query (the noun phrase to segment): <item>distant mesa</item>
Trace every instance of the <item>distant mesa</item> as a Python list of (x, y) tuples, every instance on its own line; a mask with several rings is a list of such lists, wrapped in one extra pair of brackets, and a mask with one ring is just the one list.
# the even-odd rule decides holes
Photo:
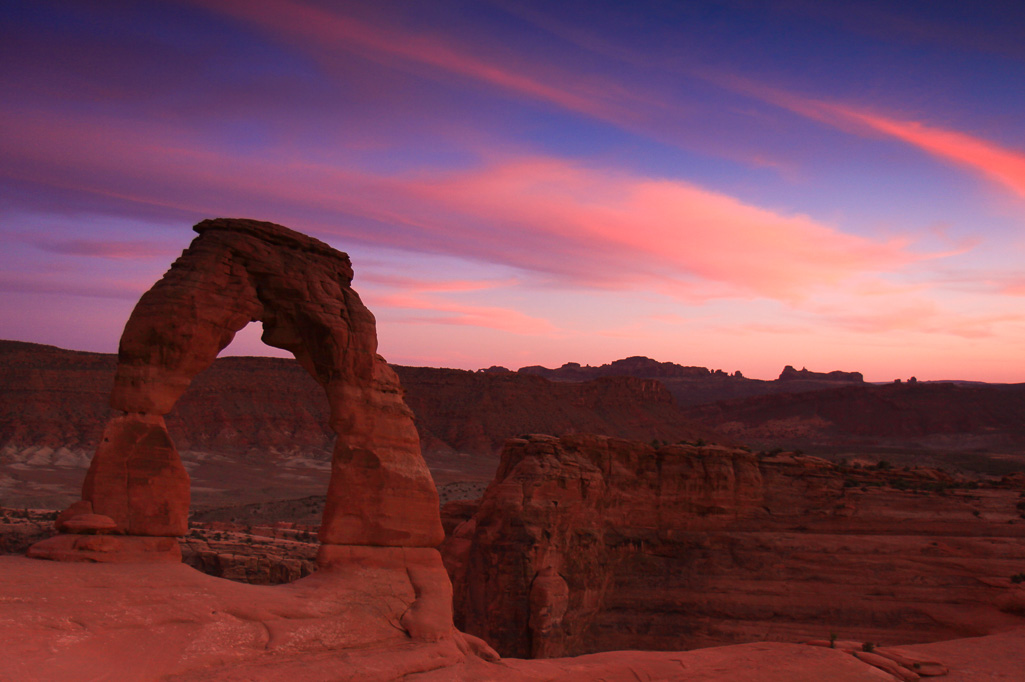
[(507, 373), (511, 373), (511, 370), (503, 366), (492, 365), (493, 366), (483, 369), (478, 370), (479, 372), (484, 373), (500, 374)]
[[(711, 369), (699, 366), (684, 366), (670, 362), (660, 362), (644, 356), (633, 356), (598, 366), (583, 365), (575, 362), (568, 362), (555, 370), (537, 365), (519, 368), (519, 373), (541, 376), (552, 380), (571, 381), (583, 381), (612, 376), (627, 376), (675, 381), (714, 381), (733, 380), (737, 382), (758, 382), (747, 378), (739, 371), (730, 373), (720, 369)], [(864, 383), (862, 373), (837, 371), (827, 372), (813, 372), (804, 368), (798, 370), (787, 364), (777, 381), (802, 381)]]
[(726, 372), (719, 370), (711, 371), (705, 367), (683, 366), (669, 362), (660, 362), (644, 356), (633, 356), (596, 367), (569, 362), (556, 369), (551, 369), (536, 365), (519, 368), (518, 372), (558, 380), (581, 381), (613, 376), (630, 376), (642, 378), (671, 379), (701, 379), (713, 376), (728, 376)]
[(859, 372), (854, 372), (834, 371), (826, 373), (814, 372), (804, 368), (797, 370), (792, 365), (787, 365), (778, 377), (778, 381), (796, 381), (794, 380), (817, 381), (844, 382), (849, 383), (864, 383), (863, 375)]

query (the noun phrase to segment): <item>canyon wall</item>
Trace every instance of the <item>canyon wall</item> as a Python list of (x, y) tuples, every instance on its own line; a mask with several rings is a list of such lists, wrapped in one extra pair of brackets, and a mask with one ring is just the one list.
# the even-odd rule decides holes
[(442, 515), (450, 534), (442, 550), (455, 587), (457, 625), (487, 640), (505, 656), (562, 656), (617, 649), (684, 649), (766, 639), (785, 641), (830, 637), (890, 644), (979, 635), (1024, 623), (1020, 588), (1009, 579), (1025, 569), (1025, 530), (1019, 484), (982, 487), (937, 471), (844, 468), (814, 457), (789, 454), (763, 455), (722, 447), (670, 446), (656, 449), (646, 444), (593, 436), (531, 437), (509, 441), (497, 476), (478, 505), (452, 502)]

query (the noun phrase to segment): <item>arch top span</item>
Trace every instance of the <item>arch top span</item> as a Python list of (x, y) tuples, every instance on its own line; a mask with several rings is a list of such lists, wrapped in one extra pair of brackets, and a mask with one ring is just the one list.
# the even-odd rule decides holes
[(202, 221), (193, 228), (199, 234), (159, 281), (140, 298), (122, 334), (111, 404), (119, 412), (107, 425), (83, 486), (83, 499), (95, 513), (113, 518), (120, 533), (145, 536), (172, 536), (186, 533), (190, 483), (163, 421), (196, 374), (208, 367), (241, 328), (253, 320), (263, 323), (263, 342), (290, 351), (323, 387), (330, 406), (330, 425), (337, 435), (320, 539), (324, 544), (431, 547), (443, 540), (436, 489), (422, 457), (411, 411), (405, 405), (397, 376), (377, 353), (376, 321), (351, 286), (353, 271), (348, 255), (312, 237), (269, 222), (224, 218)]

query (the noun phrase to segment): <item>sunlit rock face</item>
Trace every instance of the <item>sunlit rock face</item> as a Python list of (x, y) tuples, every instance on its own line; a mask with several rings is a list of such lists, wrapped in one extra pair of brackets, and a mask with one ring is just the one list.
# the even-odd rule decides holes
[(138, 302), (123, 332), (110, 405), (121, 413), (109, 420), (83, 486), (83, 499), (91, 503), (93, 512), (115, 520), (119, 533), (146, 536), (174, 536), (186, 533), (190, 483), (163, 420), (197, 374), (207, 368), (238, 331), (251, 321), (262, 321), (266, 344), (290, 351), (325, 390), (330, 408), (330, 426), (337, 436), (320, 539), (323, 543), (380, 546), (433, 547), (443, 539), (435, 487), (420, 453), (419, 440), (396, 375), (378, 354), (375, 319), (351, 286), (353, 272), (348, 256), (313, 238), (271, 223), (238, 219), (214, 219), (196, 224), (197, 238), (168, 271)]

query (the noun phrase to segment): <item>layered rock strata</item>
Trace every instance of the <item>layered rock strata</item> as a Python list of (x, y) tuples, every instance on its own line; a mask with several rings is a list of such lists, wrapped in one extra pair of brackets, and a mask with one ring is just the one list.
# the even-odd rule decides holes
[[(763, 491), (757, 457), (747, 452), (715, 446), (704, 447), (670, 446), (656, 450), (637, 442), (587, 435), (555, 437), (536, 435), (508, 441), (498, 473), (473, 517), (456, 528), (442, 549), (456, 588), (457, 624), (495, 645), (505, 656), (542, 657), (584, 653), (598, 649), (600, 621), (622, 572), (631, 558), (674, 545), (681, 534), (714, 527), (760, 507)], [(657, 591), (657, 581), (648, 586)]]
[(761, 455), (723, 447), (669, 446), (655, 449), (647, 444), (593, 436), (533, 436), (508, 442), (498, 475), (477, 507), (464, 502), (445, 506), (446, 527), (452, 529), (442, 551), (455, 586), (456, 625), (489, 641), (504, 656), (561, 656), (622, 649), (687, 649), (756, 640), (798, 641), (829, 636), (885, 645), (979, 635), (1025, 624), (1025, 589), (1011, 579), (1025, 568), (1025, 528), (1018, 490), (999, 484), (982, 487), (936, 470), (846, 469), (814, 457), (789, 454)]

